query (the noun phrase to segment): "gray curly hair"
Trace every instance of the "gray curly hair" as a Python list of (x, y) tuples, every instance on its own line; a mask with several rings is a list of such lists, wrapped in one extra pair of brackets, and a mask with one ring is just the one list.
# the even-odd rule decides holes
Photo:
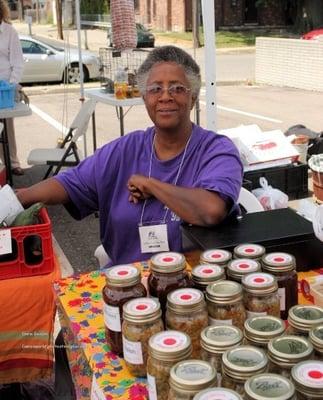
[(201, 85), (201, 78), (199, 66), (191, 56), (183, 50), (174, 46), (168, 45), (166, 46), (158, 47), (151, 51), (139, 68), (137, 74), (137, 80), (139, 89), (142, 94), (145, 94), (147, 82), (150, 73), (153, 66), (156, 64), (164, 62), (173, 62), (183, 67), (193, 95), (197, 97), (199, 93)]

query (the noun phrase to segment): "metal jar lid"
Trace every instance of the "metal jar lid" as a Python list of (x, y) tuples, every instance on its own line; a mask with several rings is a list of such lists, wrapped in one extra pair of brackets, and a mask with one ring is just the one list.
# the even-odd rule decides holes
[(169, 383), (170, 387), (183, 393), (191, 394), (195, 394), (202, 390), (207, 388), (211, 386), (215, 386), (216, 382), (216, 372), (213, 366), (209, 363), (205, 361), (191, 359), (189, 360), (181, 361), (176, 364), (171, 368), (170, 372), (170, 376)]
[(242, 287), (239, 283), (232, 281), (226, 280), (218, 282), (208, 285), (206, 289), (206, 299), (211, 302), (222, 305), (227, 304), (232, 304), (238, 302), (242, 300)]
[(284, 333), (285, 329), (285, 324), (283, 320), (279, 318), (272, 316), (266, 315), (268, 316), (258, 316), (247, 319), (244, 324), (244, 334), (245, 338), (254, 342), (261, 344), (267, 344), (270, 339), (280, 336)]
[(287, 253), (279, 252), (272, 252), (274, 253), (269, 253), (263, 256), (262, 258), (262, 262), (263, 270), (277, 274), (285, 272), (294, 270), (296, 268), (296, 264), (295, 257)]
[(179, 253), (173, 252), (162, 252), (164, 253), (159, 253), (151, 257), (150, 262), (150, 267), (152, 271), (168, 274), (166, 273), (172, 273), (184, 270), (186, 265), (186, 261), (184, 255)]
[(141, 324), (154, 321), (161, 317), (162, 312), (161, 311), (160, 304), (158, 300), (153, 298), (148, 298), (143, 297), (139, 298), (133, 299), (123, 305), (123, 319), (126, 321)]
[(191, 356), (192, 350), (191, 340), (189, 336), (185, 333), (173, 330), (159, 332), (150, 337), (148, 345), (148, 352), (150, 356), (156, 359), (164, 361), (173, 362), (177, 362)]
[(242, 400), (242, 397), (236, 392), (230, 389), (217, 387), (215, 388), (205, 389), (194, 396), (193, 400)]
[(141, 278), (140, 272), (135, 266), (128, 264), (122, 265), (117, 265), (110, 268), (105, 271), (106, 279), (107, 284), (117, 287), (126, 287), (134, 285), (140, 282)]
[(312, 327), (323, 324), (323, 308), (318, 306), (312, 305), (295, 305), (289, 309), (288, 316), (288, 323), (293, 327), (298, 330), (305, 332), (309, 332)]
[(206, 305), (203, 293), (200, 290), (191, 288), (182, 288), (170, 292), (167, 296), (167, 308), (177, 313), (183, 314), (195, 312), (201, 310), (206, 309)]
[(309, 335), (309, 339), (316, 351), (322, 354), (322, 358), (323, 356), (323, 325), (319, 325), (319, 326), (314, 327), (310, 330)]
[(225, 272), (224, 268), (218, 265), (214, 264), (208, 264), (210, 265), (204, 264), (200, 264), (202, 265), (197, 265), (192, 269), (191, 274), (193, 282), (199, 285), (207, 286), (208, 284), (225, 279)]
[(265, 248), (262, 246), (258, 244), (244, 243), (246, 244), (241, 244), (235, 247), (233, 251), (234, 257), (237, 258), (259, 259), (265, 254)]
[(201, 347), (207, 351), (211, 353), (222, 353), (227, 350), (231, 348), (235, 347), (241, 344), (243, 339), (243, 334), (241, 330), (237, 327), (233, 326), (208, 326), (201, 331)]
[(278, 290), (278, 287), (276, 279), (273, 275), (267, 273), (258, 272), (252, 273), (247, 275), (242, 278), (242, 285), (244, 290), (249, 293), (255, 294), (258, 296), (263, 296), (274, 292)]
[(232, 378), (241, 382), (252, 376), (266, 371), (268, 362), (268, 359), (264, 351), (254, 346), (250, 346), (244, 345), (228, 350), (223, 353), (222, 360), (222, 368), (224, 373), (228, 376)]
[(293, 335), (284, 335), (279, 337), (271, 339), (268, 344), (268, 358), (274, 363), (282, 367), (288, 368), (293, 366), (297, 363), (306, 360), (310, 358), (313, 352), (313, 347), (309, 341), (305, 337)]
[(241, 282), (242, 277), (249, 273), (251, 273), (261, 271), (261, 267), (259, 262), (255, 260), (243, 258), (244, 259), (240, 258), (239, 259), (235, 259), (229, 262), (226, 272), (228, 276), (229, 277), (240, 280)]
[(220, 249), (211, 249), (205, 251), (201, 253), (200, 258), (200, 263), (203, 264), (210, 264), (225, 265), (232, 259), (232, 255), (229, 251)]
[(295, 388), (292, 382), (288, 379), (280, 375), (271, 373), (264, 373), (252, 377), (247, 380), (244, 387), (248, 400), (264, 400), (268, 399), (273, 400), (290, 400), (294, 398)]
[(291, 371), (291, 377), (297, 391), (313, 399), (323, 399), (323, 361), (307, 360), (309, 361), (304, 361), (294, 366)]

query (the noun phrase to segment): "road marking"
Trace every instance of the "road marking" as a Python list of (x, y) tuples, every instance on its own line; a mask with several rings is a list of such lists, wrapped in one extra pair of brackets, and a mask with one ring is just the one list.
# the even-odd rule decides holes
[(68, 133), (68, 128), (63, 125), (57, 121), (49, 115), (40, 109), (36, 106), (32, 104), (30, 104), (30, 107), (34, 113), (35, 113), (44, 120), (52, 126), (57, 130), (65, 135)]

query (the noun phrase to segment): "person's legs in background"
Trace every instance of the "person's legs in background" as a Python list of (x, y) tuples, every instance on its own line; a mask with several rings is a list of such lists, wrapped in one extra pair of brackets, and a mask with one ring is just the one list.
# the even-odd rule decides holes
[[(17, 148), (15, 136), (14, 123), (13, 118), (7, 118), (6, 121), (8, 139), (10, 152), (10, 157), (12, 173), (16, 175), (22, 175), (25, 173), (24, 172), (21, 167), (20, 164), (17, 154)], [(4, 163), (3, 150), (2, 146), (0, 146), (0, 147), (0, 158)]]

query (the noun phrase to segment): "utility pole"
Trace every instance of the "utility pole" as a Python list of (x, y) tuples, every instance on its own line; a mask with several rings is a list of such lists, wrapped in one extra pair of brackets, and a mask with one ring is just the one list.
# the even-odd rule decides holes
[(36, 23), (38, 24), (40, 23), (39, 8), (39, 0), (36, 0)]
[(202, 46), (201, 45), (199, 35), (199, 0), (192, 0), (192, 26), (193, 42), (193, 46), (194, 48), (198, 48)]
[(57, 24), (58, 38), (62, 40), (64, 39), (63, 34), (62, 17), (62, 0), (56, 0), (56, 10)]

